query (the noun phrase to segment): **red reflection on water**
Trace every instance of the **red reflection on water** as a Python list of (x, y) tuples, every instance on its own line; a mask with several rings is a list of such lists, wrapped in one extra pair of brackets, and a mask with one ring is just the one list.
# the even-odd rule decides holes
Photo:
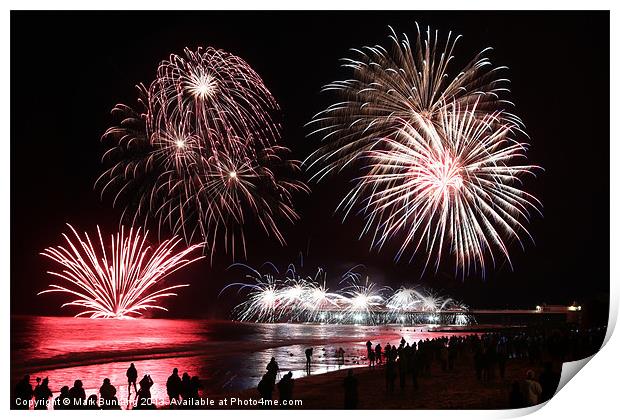
[(419, 327), (285, 324), (249, 324), (221, 321), (148, 319), (100, 320), (52, 317), (13, 317), (11, 321), (11, 353), (12, 385), (26, 373), (30, 374), (33, 385), (36, 377), (49, 377), (50, 387), (56, 397), (62, 385), (72, 386), (75, 379), (81, 379), (88, 395), (97, 394), (104, 378), (109, 378), (116, 389), (120, 401), (128, 398), (126, 372), (130, 362), (135, 362), (140, 378), (145, 374), (150, 374), (154, 382), (151, 392), (154, 399), (167, 400), (164, 383), (174, 367), (193, 376), (198, 374), (204, 386), (202, 393), (206, 396), (230, 391), (255, 387), (271, 357), (276, 357), (283, 371), (293, 371), (295, 377), (306, 376), (304, 349), (311, 346), (315, 348), (312, 375), (340, 368), (337, 362), (336, 351), (340, 346), (346, 350), (346, 367), (365, 365), (365, 342), (369, 339), (375, 342), (396, 344), (402, 336), (410, 342), (449, 334), (422, 331)]

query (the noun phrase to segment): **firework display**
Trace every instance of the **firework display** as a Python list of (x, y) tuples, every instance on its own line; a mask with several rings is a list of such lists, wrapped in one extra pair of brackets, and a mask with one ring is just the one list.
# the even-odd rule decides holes
[(222, 292), (230, 288), (236, 288), (238, 293), (245, 295), (245, 300), (233, 309), (234, 316), (241, 321), (270, 322), (307, 322), (330, 323), (381, 324), (395, 323), (416, 324), (444, 324), (463, 325), (473, 322), (466, 306), (449, 298), (442, 297), (432, 292), (419, 289), (402, 287), (395, 291), (387, 287), (379, 287), (367, 278), (362, 282), (362, 275), (352, 269), (343, 275), (339, 281), (340, 289), (332, 292), (326, 285), (327, 276), (324, 269), (318, 268), (313, 276), (302, 276), (293, 264), (289, 265), (284, 273), (280, 273), (273, 264), (267, 263), (270, 268), (266, 273), (242, 264), (234, 264), (247, 270), (246, 278), (250, 281), (245, 283), (233, 283), (225, 287)]
[(62, 234), (67, 244), (47, 248), (40, 254), (51, 259), (62, 267), (62, 271), (48, 271), (48, 273), (61, 279), (64, 284), (53, 284), (39, 294), (58, 292), (71, 295), (77, 299), (66, 303), (61, 306), (73, 306), (85, 309), (74, 316), (89, 316), (93, 318), (129, 318), (141, 315), (145, 310), (154, 309), (167, 310), (158, 302), (163, 298), (176, 295), (175, 290), (189, 285), (186, 284), (164, 285), (165, 277), (203, 257), (190, 258), (190, 254), (203, 246), (199, 244), (175, 251), (182, 239), (177, 237), (162, 242), (153, 248), (146, 243), (148, 232), (142, 234), (140, 229), (129, 229), (127, 235), (123, 227), (117, 234), (110, 237), (110, 248), (106, 247), (101, 231), (97, 228), (98, 242), (93, 242), (87, 233), (82, 236), (70, 225), (68, 225), (73, 235)]
[(242, 59), (221, 50), (199, 48), (195, 51), (186, 49), (183, 56), (173, 55), (159, 65), (156, 79), (148, 86), (139, 86), (139, 111), (122, 104), (112, 110), (121, 122), (105, 132), (103, 139), (111, 144), (103, 159), (110, 166), (96, 182), (103, 195), (108, 192), (113, 195), (113, 205), (124, 205), (123, 219), (131, 223), (154, 221), (160, 230), (167, 228), (190, 243), (197, 238), (207, 246), (213, 256), (217, 244), (234, 254), (237, 249), (246, 254), (245, 226), (251, 221), (281, 243), (286, 243), (278, 225), (283, 221), (294, 222), (299, 218), (292, 204), (294, 192), (308, 190), (303, 183), (292, 178), (299, 170), (300, 162), (287, 159), (288, 149), (277, 144), (281, 129), (272, 116), (278, 109), (277, 103), (257, 73)]
[(361, 214), (367, 221), (362, 233), (371, 236), (373, 248), (381, 250), (389, 243), (397, 244), (396, 261), (408, 253), (410, 262), (415, 255), (426, 253), (426, 267), (434, 256), (436, 271), (442, 258), (449, 254), (462, 274), (487, 270), (488, 258), (495, 266), (498, 255), (510, 263), (508, 244), (530, 236), (525, 226), (534, 212), (540, 213), (541, 204), (536, 198), (522, 189), (522, 175), (531, 174), (540, 167), (525, 164), (528, 145), (518, 140), (524, 133), (520, 119), (509, 110), (514, 106), (506, 98), (509, 92), (507, 79), (500, 77), (502, 67), (493, 67), (486, 55), (490, 49), (485, 49), (453, 76), (448, 74), (458, 38), (449, 33), (444, 47), (429, 27), (424, 34), (418, 29), (418, 36), (413, 46), (405, 34), (401, 40), (392, 30), (392, 50), (377, 46), (354, 50), (359, 57), (345, 60), (344, 66), (353, 70), (354, 78), (331, 83), (323, 90), (336, 92), (342, 99), (315, 116), (310, 125), (315, 127), (313, 133), (322, 135), (323, 145), (304, 162), (316, 181), (350, 166), (361, 173), (353, 180), (353, 186), (338, 207), (347, 218), (351, 213)]

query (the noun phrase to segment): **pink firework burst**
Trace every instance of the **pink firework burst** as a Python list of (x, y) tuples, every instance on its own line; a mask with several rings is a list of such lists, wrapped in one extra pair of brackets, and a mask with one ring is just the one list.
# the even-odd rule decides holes
[(62, 266), (62, 271), (48, 271), (48, 273), (62, 280), (64, 284), (53, 284), (39, 294), (58, 292), (70, 295), (77, 298), (62, 305), (79, 307), (85, 309), (74, 316), (89, 316), (93, 318), (125, 318), (139, 316), (146, 310), (153, 309), (167, 310), (158, 302), (163, 298), (176, 295), (175, 290), (189, 285), (185, 284), (165, 286), (164, 281), (169, 275), (203, 257), (189, 258), (190, 254), (203, 246), (197, 243), (180, 251), (174, 251), (182, 240), (177, 237), (164, 241), (154, 249), (146, 243), (148, 232), (141, 234), (140, 229), (130, 229), (127, 235), (124, 228), (110, 238), (110, 245), (107, 249), (99, 227), (97, 227), (98, 243), (93, 243), (86, 232), (82, 238), (72, 226), (68, 225), (73, 235), (62, 234), (67, 244), (46, 248), (42, 254)]

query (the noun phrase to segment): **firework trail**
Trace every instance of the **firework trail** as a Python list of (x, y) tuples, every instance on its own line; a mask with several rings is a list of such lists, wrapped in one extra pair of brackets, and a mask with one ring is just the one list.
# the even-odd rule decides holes
[(247, 272), (245, 276), (248, 282), (233, 283), (225, 287), (220, 295), (230, 288), (236, 288), (238, 294), (245, 294), (245, 300), (233, 309), (234, 316), (241, 321), (270, 322), (284, 322), (359, 323), (368, 324), (402, 322), (408, 317), (410, 321), (417, 323), (429, 321), (437, 322), (447, 312), (447, 319), (455, 319), (457, 323), (472, 322), (471, 316), (464, 314), (468, 308), (450, 298), (445, 298), (428, 291), (402, 287), (393, 293), (390, 288), (377, 286), (367, 278), (362, 283), (361, 274), (351, 269), (341, 276), (342, 289), (331, 292), (326, 285), (326, 272), (319, 267), (313, 276), (304, 276), (298, 273), (296, 268), (292, 263), (283, 274), (272, 263), (266, 263), (271, 268), (266, 272), (241, 264), (234, 264), (230, 267), (241, 267)]
[(514, 163), (525, 160), (528, 145), (517, 140), (524, 132), (520, 119), (508, 110), (514, 105), (506, 99), (508, 80), (500, 77), (502, 67), (493, 67), (486, 55), (489, 49), (485, 49), (453, 76), (448, 74), (458, 38), (449, 33), (446, 43), (439, 42), (438, 34), (428, 29), (422, 34), (418, 27), (418, 36), (413, 46), (405, 34), (401, 40), (392, 30), (392, 51), (378, 46), (353, 51), (360, 57), (345, 60), (344, 66), (353, 69), (353, 79), (328, 84), (324, 90), (338, 92), (342, 100), (316, 115), (310, 125), (316, 127), (312, 134), (321, 134), (324, 144), (304, 162), (316, 181), (349, 166), (361, 172), (338, 208), (347, 217), (352, 213), (362, 214), (367, 224), (361, 234), (371, 236), (373, 249), (381, 250), (389, 243), (399, 244), (395, 259), (399, 260), (406, 253), (413, 259), (416, 254), (427, 253), (425, 268), (434, 257), (436, 271), (442, 258), (449, 254), (463, 275), (480, 270), (483, 276), (487, 267), (486, 259), (490, 258), (495, 267), (497, 253), (510, 263), (508, 252), (509, 242), (515, 240), (523, 246), (522, 237), (531, 238), (525, 226), (532, 213), (540, 213), (541, 203), (522, 189), (522, 178), (540, 167)]
[(148, 87), (139, 85), (139, 112), (125, 105), (117, 105), (112, 111), (121, 123), (107, 130), (102, 139), (111, 145), (102, 158), (109, 166), (97, 181), (96, 186), (104, 194), (113, 194), (113, 206), (124, 205), (123, 220), (135, 224), (153, 222), (162, 230), (169, 229), (173, 234), (183, 236), (188, 244), (197, 239), (205, 243), (213, 256), (219, 243), (233, 255), (238, 248), (246, 255), (245, 227), (251, 222), (259, 226), (265, 234), (285, 243), (279, 225), (282, 221), (293, 223), (299, 218), (293, 206), (293, 193), (309, 191), (303, 183), (290, 177), (299, 172), (300, 162), (288, 159), (289, 150), (277, 144), (281, 132), (271, 116), (279, 107), (258, 75), (240, 58), (220, 50), (200, 48), (194, 52), (186, 48), (184, 57), (173, 55), (159, 66), (156, 79)]
[(88, 315), (92, 318), (128, 318), (141, 315), (145, 310), (154, 309), (167, 310), (158, 303), (163, 298), (176, 295), (175, 290), (189, 285), (185, 284), (164, 286), (164, 280), (172, 273), (202, 258), (189, 258), (190, 254), (197, 249), (202, 248), (202, 244), (193, 245), (181, 251), (174, 251), (182, 240), (176, 237), (165, 241), (153, 249), (145, 243), (148, 233), (141, 234), (140, 229), (130, 229), (127, 236), (123, 227), (118, 234), (110, 236), (110, 248), (106, 247), (101, 232), (97, 226), (98, 243), (93, 243), (86, 232), (82, 238), (72, 226), (68, 225), (73, 235), (62, 234), (67, 244), (46, 248), (41, 254), (56, 262), (63, 268), (60, 272), (48, 271), (48, 273), (63, 280), (64, 285), (53, 284), (39, 294), (58, 292), (71, 295), (78, 298), (61, 306), (74, 306), (85, 309), (74, 316), (78, 317)]

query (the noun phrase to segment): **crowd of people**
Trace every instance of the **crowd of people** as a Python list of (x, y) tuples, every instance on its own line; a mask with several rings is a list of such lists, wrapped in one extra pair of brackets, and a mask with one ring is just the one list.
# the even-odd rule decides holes
[[(605, 328), (584, 331), (572, 330), (544, 330), (510, 331), (435, 338), (409, 343), (403, 338), (396, 344), (386, 343), (384, 347), (379, 343), (366, 342), (366, 358), (369, 369), (383, 368), (385, 378), (385, 391), (387, 395), (394, 394), (398, 385), (398, 390), (402, 392), (410, 386), (416, 391), (420, 386), (419, 378), (428, 378), (437, 370), (448, 374), (454, 370), (457, 362), (461, 368), (471, 363), (472, 374), (481, 385), (506, 384), (508, 397), (507, 407), (518, 408), (539, 404), (550, 399), (556, 391), (560, 380), (561, 362), (581, 359), (595, 353), (603, 343)], [(350, 368), (343, 381), (345, 408), (357, 408), (359, 397), (359, 379)], [(273, 399), (278, 365), (273, 357), (258, 385), (259, 394), (262, 398)], [(506, 383), (506, 365), (517, 363), (531, 367), (524, 370), (521, 378)], [(343, 364), (345, 351), (340, 346), (334, 353), (339, 366)], [(312, 351), (306, 350), (306, 368), (310, 367)]]
[[(273, 400), (273, 395), (276, 388), (276, 383), (279, 373), (279, 366), (275, 358), (273, 356), (266, 367), (266, 372), (262, 377), (257, 387), (258, 392), (261, 398), (265, 400)], [(293, 373), (290, 371), (282, 376), (277, 384), (277, 388), (279, 396), (278, 400), (281, 406), (283, 402), (292, 400), (294, 384)], [(306, 368), (309, 373), (310, 367), (312, 352), (306, 351)]]
[[(556, 391), (560, 380), (560, 368), (562, 362), (580, 359), (594, 354), (602, 345), (605, 329), (601, 328), (583, 331), (573, 330), (532, 330), (513, 332), (497, 332), (427, 339), (409, 343), (403, 337), (398, 344), (374, 344), (369, 340), (366, 344), (366, 357), (369, 369), (383, 368), (385, 379), (385, 391), (387, 395), (395, 394), (397, 379), (400, 392), (411, 386), (416, 391), (420, 386), (420, 378), (428, 378), (438, 369), (444, 373), (451, 373), (457, 364), (461, 368), (471, 362), (472, 374), (481, 385), (506, 383), (506, 366), (516, 360), (530, 367), (523, 372), (523, 378), (505, 384), (509, 387), (507, 404), (511, 409), (535, 405), (550, 399)], [(82, 382), (77, 379), (71, 388), (63, 386), (59, 394), (53, 401), (48, 378), (36, 378), (36, 387), (31, 387), (30, 378), (27, 374), (15, 387), (13, 408), (24, 409), (46, 409), (53, 403), (53, 409), (120, 409), (117, 393), (109, 378), (104, 379), (98, 395), (92, 394), (87, 398)], [(275, 358), (271, 358), (257, 386), (258, 394), (262, 399), (282, 402), (292, 400), (295, 381), (291, 370), (281, 376), (279, 366)], [(202, 400), (199, 395), (201, 384), (197, 376), (191, 377), (187, 372), (180, 376), (176, 367), (165, 383), (170, 408), (200, 406)], [(152, 378), (146, 373), (138, 383), (138, 372), (133, 362), (126, 371), (128, 401), (132, 401), (131, 396), (132, 386), (135, 394), (131, 407), (135, 409), (156, 408), (151, 396)], [(360, 379), (350, 368), (343, 381), (344, 407), (350, 409), (358, 408)], [(334, 352), (339, 367), (345, 363), (345, 350), (341, 346)], [(311, 371), (313, 350), (309, 348), (305, 352), (307, 374)]]
[[(49, 387), (49, 378), (36, 378), (37, 385), (33, 388), (30, 382), (30, 375), (25, 375), (16, 385), (12, 402), (12, 409), (24, 409), (47, 410), (51, 406), (56, 410), (65, 410), (84, 409), (97, 410), (122, 409), (121, 404), (117, 396), (117, 390), (108, 377), (104, 379), (98, 394), (92, 394), (87, 398), (86, 393), (81, 380), (75, 380), (72, 388), (65, 386), (61, 387), (59, 395), (52, 400), (53, 394)], [(190, 377), (186, 371), (181, 378), (176, 367), (166, 382), (166, 389), (170, 408), (198, 406), (203, 402), (199, 395), (199, 390), (202, 386), (198, 376)], [(151, 388), (155, 384), (150, 375), (146, 374), (137, 382), (138, 372), (135, 366), (132, 362), (126, 372), (127, 380), (127, 397), (128, 407), (135, 409), (153, 409), (157, 407), (151, 395)], [(132, 400), (132, 386), (135, 392)]]

